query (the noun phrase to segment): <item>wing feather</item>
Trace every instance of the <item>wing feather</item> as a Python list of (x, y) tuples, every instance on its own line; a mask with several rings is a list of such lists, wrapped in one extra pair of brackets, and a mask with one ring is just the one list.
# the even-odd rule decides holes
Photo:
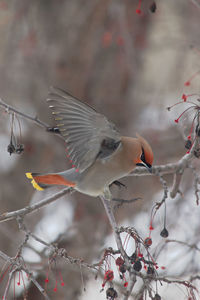
[(66, 141), (68, 153), (74, 165), (82, 172), (91, 165), (97, 159), (104, 159), (112, 154), (117, 149), (120, 144), (120, 136), (113, 123), (109, 122), (104, 116), (98, 113), (92, 108), (61, 89), (56, 88), (52, 88), (47, 100), (50, 104), (49, 107), (52, 111), (55, 120), (65, 141)]

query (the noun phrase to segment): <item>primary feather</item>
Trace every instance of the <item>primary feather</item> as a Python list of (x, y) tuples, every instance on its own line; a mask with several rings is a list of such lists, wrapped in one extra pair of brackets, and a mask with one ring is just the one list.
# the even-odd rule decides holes
[(105, 159), (115, 152), (121, 143), (121, 138), (113, 123), (109, 122), (106, 117), (98, 113), (92, 108), (61, 89), (56, 88), (52, 88), (47, 100), (50, 104), (50, 108), (53, 110), (53, 114), (61, 133), (67, 144), (68, 153), (74, 165), (82, 172), (94, 163), (95, 159)]

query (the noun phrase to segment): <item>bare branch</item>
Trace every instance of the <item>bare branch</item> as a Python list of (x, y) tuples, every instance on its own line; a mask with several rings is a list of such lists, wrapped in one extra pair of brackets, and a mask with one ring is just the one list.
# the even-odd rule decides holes
[(111, 206), (111, 201), (107, 200), (102, 196), (100, 197), (101, 199), (103, 204), (109, 220), (110, 222), (110, 224), (113, 230), (117, 246), (125, 260), (126, 263), (129, 264), (128, 257), (123, 247), (122, 243), (118, 229), (116, 222)]
[(61, 191), (55, 194), (54, 195), (42, 200), (37, 203), (34, 204), (12, 212), (7, 212), (0, 215), (0, 222), (4, 222), (10, 220), (15, 219), (19, 216), (24, 216), (33, 212), (41, 208), (46, 205), (51, 203), (63, 196), (67, 194), (72, 192), (72, 189), (70, 188), (66, 188)]
[(136, 282), (136, 274), (132, 273), (130, 277), (130, 280), (128, 288), (126, 292), (123, 300), (127, 300), (129, 299), (129, 295), (130, 296)]
[(199, 252), (200, 252), (200, 248), (197, 247), (196, 244), (189, 244), (185, 242), (173, 239), (168, 239), (164, 242), (168, 243), (173, 242), (174, 243), (178, 243), (185, 246), (189, 247), (189, 248), (197, 250)]
[(181, 171), (177, 172), (174, 175), (173, 184), (172, 189), (170, 193), (171, 198), (175, 198), (178, 192), (179, 192), (179, 188), (182, 177), (183, 172), (179, 172)]

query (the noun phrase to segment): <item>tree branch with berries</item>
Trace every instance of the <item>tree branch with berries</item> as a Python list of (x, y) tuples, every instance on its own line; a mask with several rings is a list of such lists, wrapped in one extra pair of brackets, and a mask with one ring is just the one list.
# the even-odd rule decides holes
[[(102, 277), (102, 283), (101, 290), (106, 289), (106, 298), (112, 300), (117, 299), (119, 293), (118, 288), (123, 296), (123, 300), (128, 300), (134, 295), (135, 299), (141, 299), (147, 295), (153, 300), (160, 300), (159, 289), (159, 284), (177, 284), (184, 287), (190, 295), (194, 295), (196, 290), (195, 286), (190, 279), (184, 280), (179, 280), (165, 276), (159, 276), (159, 269), (163, 268), (156, 262), (159, 255), (151, 252), (152, 240), (152, 233), (156, 216), (160, 208), (164, 206), (164, 218), (163, 227), (160, 231), (160, 234), (164, 239), (168, 237), (169, 233), (166, 222), (166, 209), (170, 194), (171, 198), (175, 198), (180, 192), (181, 179), (186, 169), (192, 169), (194, 180), (195, 193), (197, 205), (199, 204), (199, 189), (200, 179), (192, 163), (194, 159), (199, 158), (200, 154), (200, 147), (199, 143), (200, 135), (200, 112), (199, 99), (193, 100), (189, 100), (194, 95), (186, 95), (184, 94), (181, 101), (168, 108), (169, 112), (172, 108), (185, 104), (189, 105), (174, 122), (178, 124), (180, 120), (189, 112), (193, 112), (193, 117), (185, 143), (187, 151), (185, 155), (176, 162), (163, 165), (154, 166), (151, 174), (144, 168), (136, 168), (129, 176), (155, 176), (159, 179), (163, 192), (163, 197), (155, 203), (152, 209), (149, 227), (149, 233), (147, 237), (143, 238), (134, 227), (119, 227), (116, 220), (113, 208), (114, 201), (111, 201), (101, 198), (103, 204), (114, 235), (117, 249), (115, 250), (111, 247), (105, 250), (102, 258), (100, 262), (96, 264), (90, 264), (80, 259), (70, 257), (65, 250), (46, 242), (27, 229), (23, 218), (31, 213), (35, 213), (45, 205), (49, 205), (63, 196), (74, 191), (72, 188), (63, 190), (36, 203), (14, 211), (1, 213), (0, 218), (0, 222), (5, 222), (11, 220), (16, 220), (20, 230), (25, 234), (24, 241), (19, 247), (15, 257), (12, 258), (1, 251), (0, 256), (5, 262), (4, 270), (1, 273), (0, 281), (3, 281), (6, 275), (9, 274), (5, 288), (4, 297), (6, 299), (12, 282), (19, 285), (21, 277), (26, 295), (26, 289), (23, 277), (25, 273), (27, 278), (35, 284), (45, 299), (50, 299), (44, 287), (38, 283), (37, 278), (33, 273), (35, 270), (34, 264), (29, 264), (24, 261), (23, 256), (23, 249), (27, 244), (30, 237), (43, 244), (48, 251), (48, 273), (58, 257), (64, 259), (69, 264), (75, 264), (81, 266)], [(13, 132), (13, 124), (16, 117), (21, 133), (20, 121), (20, 117), (35, 123), (43, 128), (48, 132), (59, 134), (58, 128), (50, 126), (37, 118), (24, 113), (0, 100), (0, 107), (4, 109), (11, 117), (11, 136), (10, 143), (7, 150), (10, 154), (21, 154), (26, 146), (17, 141)], [(188, 246), (188, 244), (177, 240), (166, 240), (166, 244), (174, 242), (184, 245), (194, 250), (199, 251), (198, 246)], [(173, 176), (173, 183), (170, 191), (167, 180), (163, 177), (169, 174)], [(136, 283), (139, 279), (142, 280), (142, 286), (137, 294), (134, 288)], [(130, 241), (134, 244), (132, 254), (128, 254), (127, 250), (127, 246)], [(44, 281), (46, 286), (49, 281), (49, 274)], [(58, 279), (56, 277), (56, 284), (54, 290), (57, 291)], [(60, 285), (64, 285), (64, 281), (60, 279)], [(121, 238), (124, 233), (126, 238)]]

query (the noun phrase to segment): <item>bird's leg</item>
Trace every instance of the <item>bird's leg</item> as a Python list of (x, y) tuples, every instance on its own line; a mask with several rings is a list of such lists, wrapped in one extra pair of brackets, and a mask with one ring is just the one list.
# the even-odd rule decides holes
[(117, 245), (117, 246), (125, 260), (128, 264), (128, 257), (123, 247), (119, 232), (118, 233), (118, 229), (116, 221), (112, 210), (111, 203), (111, 193), (110, 195), (110, 199), (107, 199), (108, 194), (106, 195), (101, 195), (100, 197), (104, 206), (105, 210), (109, 220), (111, 226), (114, 232), (115, 238)]

